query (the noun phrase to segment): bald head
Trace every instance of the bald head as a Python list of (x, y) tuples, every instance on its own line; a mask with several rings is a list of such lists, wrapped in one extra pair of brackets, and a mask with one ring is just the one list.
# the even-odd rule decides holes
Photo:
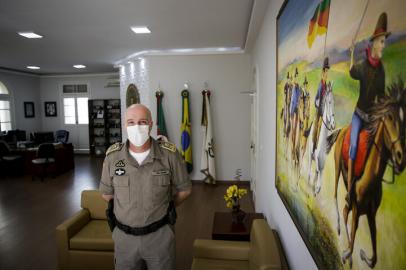
[(152, 119), (151, 112), (145, 105), (141, 104), (133, 104), (126, 109), (125, 120), (125, 127), (130, 126), (138, 124), (147, 124), (151, 126), (152, 128)]

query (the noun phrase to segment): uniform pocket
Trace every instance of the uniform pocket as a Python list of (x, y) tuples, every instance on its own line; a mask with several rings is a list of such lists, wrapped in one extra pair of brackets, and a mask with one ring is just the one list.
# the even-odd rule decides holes
[(114, 192), (117, 199), (121, 204), (128, 204), (130, 200), (130, 194), (129, 177), (127, 176), (117, 176), (113, 178)]
[(154, 178), (152, 182), (153, 184), (152, 192), (153, 192), (152, 197), (154, 206), (157, 206), (163, 203), (166, 203), (168, 198), (169, 198), (170, 192), (171, 183), (170, 179), (170, 175), (162, 175), (158, 176), (154, 176)]

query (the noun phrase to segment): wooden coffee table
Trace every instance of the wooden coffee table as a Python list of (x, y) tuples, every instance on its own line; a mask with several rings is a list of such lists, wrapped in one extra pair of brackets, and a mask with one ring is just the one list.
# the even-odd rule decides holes
[(245, 241), (250, 241), (250, 234), (252, 223), (254, 219), (262, 219), (264, 218), (263, 214), (259, 213), (246, 213), (243, 223), (239, 224), (232, 224), (232, 218), (231, 211), (229, 212), (215, 212), (214, 216), (212, 234), (212, 239), (217, 240)]

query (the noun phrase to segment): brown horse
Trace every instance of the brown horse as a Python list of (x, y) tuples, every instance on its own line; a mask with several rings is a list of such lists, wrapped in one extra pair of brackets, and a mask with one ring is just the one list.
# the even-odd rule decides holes
[[(369, 152), (365, 162), (363, 174), (354, 182), (354, 200), (350, 206), (346, 205), (343, 210), (344, 223), (348, 242), (348, 249), (344, 251), (342, 256), (343, 264), (348, 260), (351, 268), (352, 266), (352, 256), (356, 234), (360, 216), (367, 215), (372, 245), (373, 253), (371, 258), (367, 257), (365, 252), (361, 248), (360, 255), (361, 259), (364, 260), (369, 267), (373, 268), (377, 262), (376, 245), (376, 214), (381, 202), (382, 196), (382, 181), (385, 170), (389, 160), (391, 160), (395, 171), (403, 170), (405, 152), (403, 143), (401, 139), (401, 130), (403, 126), (403, 106), (398, 95), (394, 95), (392, 90), (392, 93), (381, 100), (373, 107), (369, 113), (371, 121), (367, 124), (366, 128), (370, 133), (370, 137), (372, 141)], [(337, 230), (340, 235), (340, 218), (338, 209), (337, 194), (338, 184), (340, 175), (342, 172), (345, 188), (347, 188), (347, 170), (344, 163), (342, 155), (342, 147), (346, 131), (349, 127), (336, 131), (328, 137), (329, 145), (328, 152), (335, 142), (335, 190), (334, 195), (337, 214)], [(348, 215), (352, 210), (352, 217), (351, 236), (350, 238), (347, 225)]]
[(298, 170), (298, 175), (296, 185), (298, 185), (300, 178), (301, 161), (303, 160), (303, 157), (306, 150), (307, 140), (309, 136), (310, 132), (310, 100), (309, 92), (304, 88), (301, 91), (298, 107), (298, 127), (296, 128), (297, 132), (295, 140), (295, 149), (292, 150), (293, 159)]

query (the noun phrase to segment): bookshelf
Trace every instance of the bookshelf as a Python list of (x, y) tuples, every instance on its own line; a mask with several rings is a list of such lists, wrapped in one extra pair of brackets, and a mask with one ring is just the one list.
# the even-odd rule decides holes
[(117, 142), (122, 142), (121, 125), (121, 114), (120, 99), (94, 99), (88, 101), (89, 111), (89, 132), (90, 154), (98, 156), (104, 156), (109, 146)]

